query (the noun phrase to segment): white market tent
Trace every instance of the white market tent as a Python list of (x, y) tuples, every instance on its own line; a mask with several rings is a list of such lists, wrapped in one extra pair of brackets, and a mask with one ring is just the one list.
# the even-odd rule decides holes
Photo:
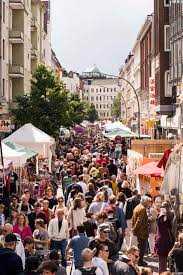
[(3, 142), (7, 142), (7, 141), (16, 143), (17, 144), (22, 145), (31, 149), (38, 153), (40, 155), (46, 158), (49, 158), (50, 154), (50, 147), (55, 144), (55, 140), (47, 134), (42, 131), (34, 126), (30, 123), (28, 123), (23, 126), (9, 136), (3, 140)]
[(137, 135), (131, 131), (131, 129), (124, 125), (119, 121), (115, 122), (113, 122), (107, 123), (105, 126), (104, 124), (104, 129), (103, 134), (104, 136), (110, 139), (114, 139), (117, 137), (115, 136), (128, 137), (134, 137)]
[[(19, 167), (23, 166), (26, 162), (28, 158), (28, 157), (27, 153), (22, 151), (23, 152), (18, 152), (17, 150), (13, 149), (6, 144), (2, 142), (2, 152), (5, 163), (10, 162), (12, 162), (14, 166), (18, 166)], [(36, 153), (35, 154), (36, 156)]]
[(33, 150), (40, 156), (44, 158), (47, 158), (49, 162), (49, 168), (51, 171), (52, 148), (51, 148), (55, 143), (55, 139), (51, 137), (50, 136), (34, 126), (30, 123), (28, 123), (23, 126), (9, 136), (5, 139), (4, 138), (3, 142), (13, 142), (19, 145), (21, 145), (29, 148)]

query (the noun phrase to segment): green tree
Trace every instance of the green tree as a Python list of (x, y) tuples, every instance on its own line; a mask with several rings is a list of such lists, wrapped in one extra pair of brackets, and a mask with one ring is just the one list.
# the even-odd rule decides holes
[(115, 99), (114, 98), (112, 109), (112, 115), (116, 117), (116, 118), (120, 118), (121, 116), (121, 93), (119, 92)]
[(95, 122), (98, 118), (98, 113), (96, 109), (94, 104), (92, 102), (90, 106), (88, 106), (88, 107), (86, 119), (92, 123)]
[(68, 97), (69, 104), (68, 113), (69, 122), (69, 126), (74, 126), (76, 124), (80, 124), (84, 119), (86, 115), (87, 109), (85, 102), (81, 101), (78, 95), (72, 94)]
[(42, 130), (51, 135), (56, 137), (58, 135), (60, 126), (62, 125), (67, 127), (71, 126), (76, 123), (80, 123), (84, 118), (84, 105), (80, 101), (78, 97), (70, 96), (69, 95), (64, 86), (55, 75), (53, 71), (49, 70), (45, 65), (39, 65), (33, 76), (30, 95), (26, 95), (20, 96), (16, 98), (16, 108), (12, 109), (12, 113), (14, 120), (15, 124), (19, 127), (27, 123), (31, 123)]

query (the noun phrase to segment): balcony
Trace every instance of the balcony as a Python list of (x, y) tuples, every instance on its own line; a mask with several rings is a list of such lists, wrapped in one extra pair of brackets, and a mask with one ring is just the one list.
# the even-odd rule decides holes
[(11, 9), (15, 9), (24, 10), (25, 8), (25, 0), (9, 0), (10, 6)]
[(24, 42), (24, 36), (23, 32), (19, 31), (11, 30), (10, 29), (9, 36), (10, 43), (15, 44), (20, 44)]
[(36, 48), (32, 48), (31, 51), (31, 59), (34, 60), (38, 58), (38, 50)]
[(36, 17), (32, 17), (31, 20), (31, 31), (33, 31), (37, 30), (38, 26), (38, 22)]
[(23, 66), (17, 65), (10, 65), (9, 68), (9, 74), (11, 78), (23, 78), (24, 76), (24, 70)]

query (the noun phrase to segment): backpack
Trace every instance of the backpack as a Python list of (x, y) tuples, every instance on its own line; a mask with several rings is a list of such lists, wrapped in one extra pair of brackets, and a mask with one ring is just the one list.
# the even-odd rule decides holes
[(79, 268), (79, 269), (82, 274), (83, 275), (96, 275), (96, 273), (97, 267), (86, 268), (82, 267), (83, 268)]

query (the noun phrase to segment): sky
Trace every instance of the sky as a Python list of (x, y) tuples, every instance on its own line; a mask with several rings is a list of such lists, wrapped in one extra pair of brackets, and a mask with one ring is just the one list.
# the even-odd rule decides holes
[(97, 65), (102, 72), (117, 74), (124, 61), (133, 47), (138, 33), (147, 15), (153, 13), (153, 0), (51, 0), (52, 10), (51, 16), (52, 20), (52, 46), (56, 53), (60, 61), (62, 66), (68, 70), (76, 71), (80, 73), (95, 64)]

